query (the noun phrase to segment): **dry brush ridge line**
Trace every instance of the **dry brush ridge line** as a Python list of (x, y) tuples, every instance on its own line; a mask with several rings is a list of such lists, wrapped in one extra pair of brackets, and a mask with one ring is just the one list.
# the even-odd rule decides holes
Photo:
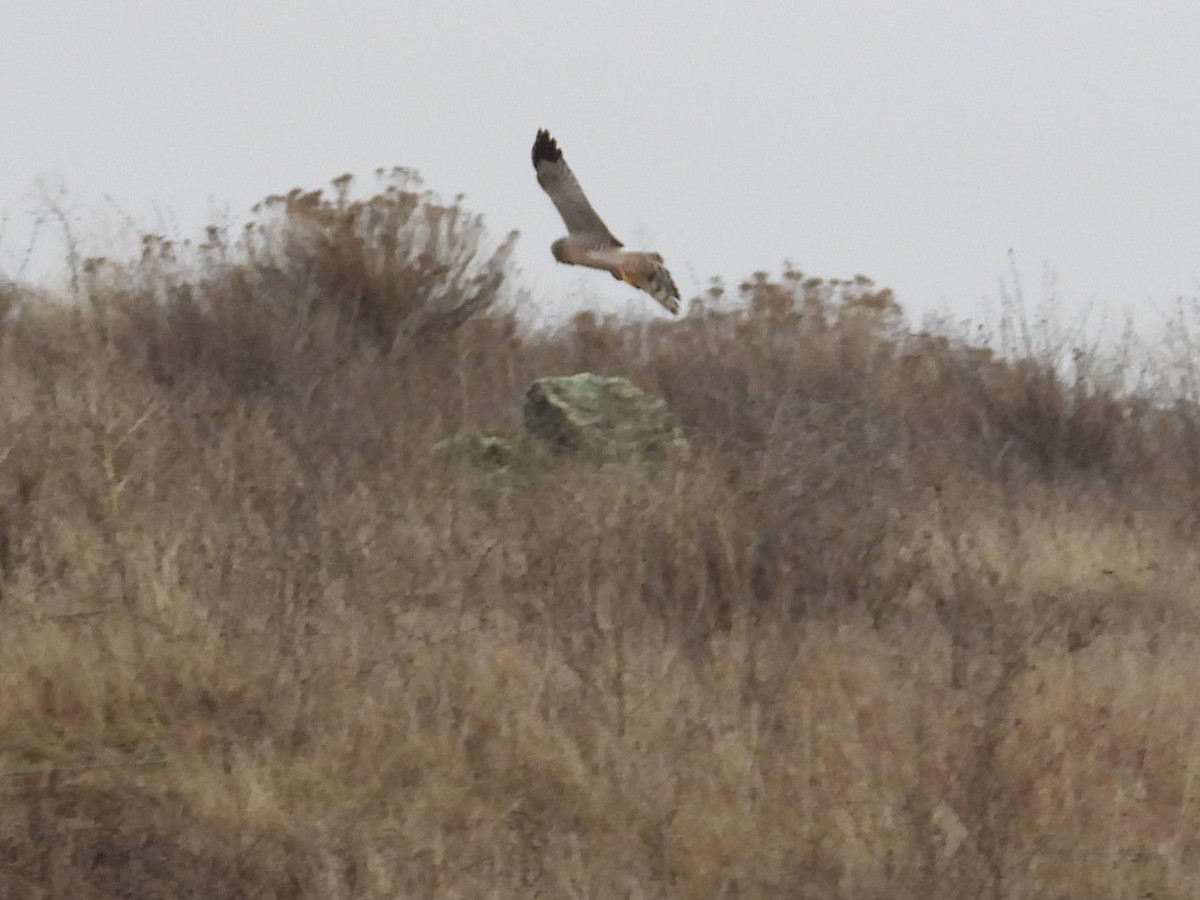
[[(267, 203), (262, 220), (236, 241), (215, 232), (193, 251), (152, 238), (141, 260), (92, 262), (78, 282), (83, 304), (23, 303), (0, 330), (4, 454), (0, 458), (0, 792), (0, 894), (82, 896), (433, 896), (1192, 897), (1197, 889), (1196, 744), (1197, 443), (1192, 396), (1127, 392), (1037, 355), (994, 354), (952, 336), (908, 330), (891, 295), (864, 281), (830, 284), (790, 270), (697, 297), (688, 318), (643, 326), (585, 315), (556, 332), (530, 332), (494, 307), (505, 292), (505, 262), (478, 250), (475, 219), (400, 185), (358, 202), (344, 182), (329, 196), (299, 192)], [(533, 466), (450, 466), (429, 451), (446, 434), (514, 432), (525, 387), (537, 377), (586, 371), (623, 376), (668, 404), (690, 447), (651, 466), (552, 454)]]

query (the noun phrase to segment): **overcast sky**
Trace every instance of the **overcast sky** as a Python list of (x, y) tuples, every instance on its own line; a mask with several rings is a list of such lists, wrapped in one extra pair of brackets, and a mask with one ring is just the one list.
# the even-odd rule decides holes
[(106, 233), (127, 213), (144, 226), (187, 238), (216, 216), (241, 216), (267, 194), (321, 186), (345, 171), (367, 178), (378, 166), (411, 165), (446, 199), (461, 192), (497, 238), (517, 228), (521, 271), (540, 301), (563, 310), (655, 305), (602, 273), (556, 267), (547, 247), (563, 227), (534, 179), (528, 153), (537, 127), (550, 128), (601, 215), (626, 245), (662, 251), (686, 296), (702, 289), (713, 274), (733, 281), (791, 259), (805, 272), (826, 277), (871, 276), (917, 315), (936, 309), (973, 318), (1006, 277), (1013, 248), (1031, 300), (1041, 297), (1043, 267), (1056, 271), (1062, 308), (1152, 321), (1200, 293), (1200, 4), (1193, 2), (800, 2), (523, 0), (519, 3), (295, 0), (187, 3), (167, 0), (7, 0), (0, 16), (0, 212), (8, 216), (0, 244), (0, 274), (14, 275), (24, 255), (38, 180), (65, 187), (90, 252), (106, 252)]

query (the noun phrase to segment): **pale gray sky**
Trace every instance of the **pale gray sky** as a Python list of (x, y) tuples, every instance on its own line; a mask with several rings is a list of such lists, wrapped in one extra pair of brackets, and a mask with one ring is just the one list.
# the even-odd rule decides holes
[(461, 191), (496, 236), (520, 229), (519, 264), (540, 300), (567, 310), (652, 305), (606, 275), (556, 267), (547, 250), (562, 224), (534, 180), (528, 152), (537, 127), (551, 129), (604, 219), (627, 245), (660, 250), (688, 295), (719, 274), (733, 281), (791, 258), (807, 273), (840, 278), (862, 273), (895, 290), (907, 309), (976, 316), (985, 297), (995, 298), (1013, 247), (1032, 298), (1041, 296), (1043, 263), (1058, 272), (1061, 305), (1118, 316), (1138, 308), (1150, 317), (1200, 293), (1200, 7), (1195, 2), (776, 2), (613, 0), (604, 3), (297, 0), (187, 3), (167, 0), (9, 0), (0, 14), (0, 210), (9, 220), (0, 243), (0, 274), (12, 275), (24, 252), (37, 179), (66, 186), (93, 251), (104, 251), (103, 221), (117, 219), (105, 196), (150, 229), (169, 222), (183, 238), (224, 210), (238, 217), (269, 193), (320, 186), (346, 170), (366, 178), (378, 166), (411, 165), (447, 200)]

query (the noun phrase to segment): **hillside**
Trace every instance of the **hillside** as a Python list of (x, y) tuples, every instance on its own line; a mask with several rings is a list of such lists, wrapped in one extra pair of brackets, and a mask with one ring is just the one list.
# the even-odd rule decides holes
[[(1053, 334), (1034, 333), (1002, 356), (947, 334), (910, 331), (891, 295), (868, 282), (828, 283), (790, 271), (711, 291), (683, 319), (633, 325), (582, 314), (558, 332), (528, 332), (506, 310), (511, 240), (490, 252), (479, 219), (416, 189), (397, 172), (371, 200), (354, 201), (344, 178), (329, 193), (268, 198), (245, 233), (181, 247), (148, 235), (140, 260), (81, 260), (71, 296), (37, 300), (10, 285), (0, 335), (0, 679), (0, 897), (167, 897), (1104, 898), (1200, 896), (1199, 735), (1200, 425), (1186, 351), (1159, 361), (1174, 393), (1116, 390), (1130, 375), (1083, 352), (1064, 365)], [(523, 390), (536, 377), (583, 371), (626, 376), (674, 409), (692, 448), (656, 468), (565, 457), (507, 471), (451, 465), (428, 452), (444, 436), (518, 427)]]

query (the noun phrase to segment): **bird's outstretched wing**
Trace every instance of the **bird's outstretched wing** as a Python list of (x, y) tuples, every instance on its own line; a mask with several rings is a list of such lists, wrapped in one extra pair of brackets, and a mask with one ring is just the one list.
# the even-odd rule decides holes
[(572, 237), (585, 238), (596, 247), (622, 247), (621, 243), (614, 237), (592, 207), (574, 175), (566, 162), (556, 142), (545, 129), (538, 131), (532, 150), (532, 159), (538, 182), (555, 205)]

